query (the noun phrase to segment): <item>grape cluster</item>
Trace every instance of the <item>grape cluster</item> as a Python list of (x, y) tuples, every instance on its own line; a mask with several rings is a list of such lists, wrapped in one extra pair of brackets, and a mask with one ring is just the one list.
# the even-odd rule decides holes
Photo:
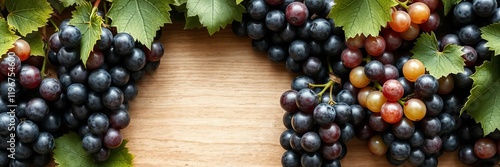
[[(89, 56), (85, 64), (81, 61), (80, 49), (82, 34), (78, 28), (69, 24), (67, 19), (61, 22), (59, 31), (52, 34), (48, 40), (50, 48), (46, 60), (30, 56), (30, 49), (26, 41), (20, 39), (0, 63), (0, 91), (2, 99), (0, 101), (0, 148), (0, 166), (44, 166), (52, 160), (52, 151), (55, 145), (55, 138), (69, 131), (74, 131), (80, 135), (83, 148), (87, 153), (92, 155), (96, 161), (104, 161), (110, 156), (110, 150), (121, 145), (123, 137), (120, 131), (128, 126), (131, 120), (128, 108), (129, 103), (138, 95), (137, 83), (147, 74), (152, 74), (159, 67), (160, 61), (164, 53), (163, 45), (157, 41), (152, 43), (150, 49), (136, 42), (132, 36), (126, 33), (114, 33), (109, 28), (103, 27), (100, 37)], [(41, 68), (49, 67), (48, 62), (57, 70), (57, 77), (45, 76)], [(161, 33), (157, 33), (156, 40), (160, 37)], [(14, 151), (9, 153), (9, 147)]]
[[(287, 129), (280, 135), (280, 144), (286, 150), (281, 160), (283, 166), (340, 166), (340, 160), (348, 153), (344, 143), (354, 137), (367, 142), (368, 150), (376, 156), (384, 156), (390, 164), (398, 166), (407, 163), (413, 166), (438, 166), (438, 157), (445, 152), (458, 152), (458, 159), (464, 164), (478, 166), (492, 166), (499, 163), (500, 131), (485, 135), (480, 124), (475, 123), (466, 112), (460, 115), (460, 111), (470, 92), (473, 81), (470, 77), (477, 66), (494, 56), (481, 37), (480, 27), (500, 21), (500, 10), (496, 0), (480, 0), (462, 1), (453, 7), (448, 16), (443, 16), (442, 2), (438, 0), (428, 0), (398, 1), (399, 5), (391, 9), (391, 19), (378, 35), (372, 36), (359, 35), (345, 39), (343, 31), (335, 26), (335, 21), (325, 16), (335, 3), (331, 0), (250, 0), (243, 2), (247, 10), (241, 22), (233, 22), (232, 27), (236, 36), (250, 36), (254, 50), (267, 53), (269, 59), (274, 62), (283, 62), (288, 71), (297, 75), (292, 81), (291, 89), (284, 92), (280, 98), (280, 104), (285, 113), (283, 117), (283, 123)], [(464, 72), (437, 78), (427, 73), (425, 65), (409, 52), (413, 47), (417, 37), (423, 32), (432, 32), (437, 33), (439, 51), (444, 50), (450, 43), (463, 47)]]

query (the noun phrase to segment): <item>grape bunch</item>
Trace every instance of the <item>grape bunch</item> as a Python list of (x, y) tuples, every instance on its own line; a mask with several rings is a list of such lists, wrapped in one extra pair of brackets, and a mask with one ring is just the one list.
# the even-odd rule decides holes
[[(52, 160), (52, 151), (55, 146), (55, 139), (69, 131), (74, 131), (80, 135), (83, 149), (97, 161), (104, 161), (109, 157), (111, 149), (116, 148), (122, 144), (123, 137), (120, 131), (128, 126), (131, 120), (128, 108), (129, 104), (138, 94), (137, 83), (147, 74), (152, 74), (159, 67), (160, 61), (164, 53), (163, 45), (157, 41), (152, 43), (150, 49), (136, 42), (132, 36), (126, 33), (114, 33), (110, 28), (102, 27), (102, 33), (86, 63), (81, 62), (80, 48), (82, 34), (78, 28), (68, 24), (69, 20), (65, 18), (59, 26), (60, 30), (50, 35), (48, 42), (50, 46), (47, 57), (37, 56), (30, 56), (30, 47), (26, 41), (19, 39), (0, 62), (0, 121), (0, 135), (1, 145), (0, 166), (44, 166)], [(57, 76), (45, 75), (45, 69), (52, 67), (57, 70)], [(155, 39), (161, 36), (160, 30)]]
[(81, 39), (81, 33), (79, 29), (62, 21), (59, 32), (53, 33), (49, 40), (51, 51), (49, 55), (50, 64), (59, 65), (57, 72), (62, 92), (54, 102), (55, 109), (61, 112), (61, 122), (66, 127), (77, 132), (82, 138), (82, 146), (89, 154), (93, 154), (96, 161), (105, 161), (110, 153), (110, 149), (120, 146), (123, 140), (120, 130), (127, 127), (131, 121), (128, 109), (128, 102), (134, 99), (138, 93), (136, 83), (147, 73), (152, 73), (158, 68), (164, 49), (160, 42), (154, 42), (151, 46), (151, 50), (135, 42), (134, 38), (126, 33), (119, 33), (113, 34), (110, 29), (102, 27), (101, 35), (87, 61), (85, 66), (80, 61), (80, 51), (78, 47)]
[[(366, 141), (369, 151), (376, 156), (384, 156), (388, 163), (397, 166), (405, 164), (429, 167), (438, 165), (438, 157), (445, 152), (456, 152), (459, 160), (464, 164), (478, 166), (493, 166), (499, 163), (500, 131), (496, 130), (490, 134), (484, 134), (481, 125), (477, 123), (465, 112), (461, 115), (460, 110), (470, 94), (473, 81), (470, 77), (474, 72), (476, 67), (493, 56), (481, 34), (480, 27), (500, 22), (500, 9), (496, 0), (480, 0), (462, 1), (452, 7), (449, 15), (443, 16), (443, 3), (438, 0), (428, 0), (398, 1), (398, 5), (391, 9), (391, 19), (378, 35), (366, 36), (362, 34), (346, 39), (341, 29), (335, 26), (335, 21), (326, 17), (334, 4), (332, 0), (251, 0), (243, 2), (247, 10), (241, 22), (233, 22), (232, 29), (236, 36), (249, 36), (252, 40), (252, 47), (258, 51), (265, 52), (271, 61), (284, 63), (287, 71), (297, 75), (292, 81), (291, 89), (284, 92), (279, 99), (284, 112), (283, 123), (287, 129), (280, 135), (280, 144), (286, 150), (281, 160), (283, 166), (340, 166), (340, 161), (347, 152), (346, 143), (355, 136), (360, 140)], [(436, 78), (429, 74), (423, 62), (415, 58), (410, 51), (415, 45), (415, 40), (424, 32), (435, 32), (438, 39), (438, 51), (442, 51), (451, 44), (463, 47), (464, 72)]]

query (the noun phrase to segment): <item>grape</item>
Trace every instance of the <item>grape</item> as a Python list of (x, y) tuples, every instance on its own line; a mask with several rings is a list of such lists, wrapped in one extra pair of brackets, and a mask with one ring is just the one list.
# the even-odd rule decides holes
[(472, 4), (474, 12), (478, 15), (482, 17), (487, 17), (492, 15), (495, 11), (498, 5), (496, 0), (473, 0)]
[(151, 75), (155, 73), (157, 69), (158, 69), (161, 62), (162, 61), (147, 61), (143, 69), (142, 69), (138, 71), (145, 71), (147, 75), (148, 74)]
[(437, 117), (424, 117), (420, 122), (420, 128), (423, 132), (426, 137), (431, 137), (435, 136), (440, 132), (441, 128), (441, 123)]
[(480, 29), (476, 25), (470, 24), (471, 25), (467, 25), (461, 28), (458, 34), (460, 41), (465, 44), (470, 45), (474, 45), (480, 41), (481, 39), (481, 33)]
[(417, 148), (413, 149), (412, 149), (408, 158), (408, 161), (411, 165), (415, 166), (419, 166), (423, 164), (426, 158), (425, 154), (421, 149)]
[(425, 138), (423, 133), (419, 130), (415, 130), (411, 137), (408, 140), (410, 144), (411, 147), (413, 148), (417, 148), (421, 146), (424, 142)]
[(356, 98), (352, 92), (352, 91), (344, 89), (345, 90), (340, 91), (337, 95), (336, 98), (336, 102), (341, 102), (345, 103), (349, 105), (352, 105), (357, 101)]
[(298, 92), (295, 90), (288, 90), (283, 93), (280, 98), (280, 104), (281, 108), (287, 112), (292, 113), (293, 113), (297, 112), (298, 108), (296, 104), (296, 100)]
[(308, 42), (308, 44), (310, 48), (310, 55), (312, 56), (316, 56), (316, 57), (320, 56), (321, 53), (322, 55), (322, 48), (321, 43), (313, 40), (312, 40)]
[(364, 45), (364, 44), (366, 37), (362, 34), (358, 34), (354, 37), (348, 38), (345, 42), (346, 46), (351, 49), (355, 49), (354, 50), (362, 48)]
[(304, 4), (300, 2), (292, 2), (286, 7), (286, 11), (285, 15), (288, 22), (293, 25), (300, 25), (304, 23), (307, 19), (309, 16), (309, 12), (305, 4)]
[(115, 148), (119, 147), (122, 143), (123, 142), (123, 138), (119, 130), (117, 130), (113, 128), (109, 128), (105, 133), (103, 137), (103, 143), (106, 148)]
[[(121, 66), (115, 66), (109, 70), (109, 74), (111, 77), (111, 84), (115, 86), (123, 86), (128, 83), (128, 82), (130, 79), (130, 74), (128, 70)], [(99, 78), (100, 79), (106, 79), (102, 81), (100, 82), (102, 83), (108, 83), (108, 80), (107, 75)], [(103, 86), (102, 89), (97, 90), (95, 91), (101, 92), (98, 90), (106, 90)], [(100, 85), (95, 85), (98, 86)], [(102, 85), (105, 86), (107, 85)]]
[(380, 111), (381, 115), (384, 120), (385, 121), (389, 123), (395, 123), (399, 121), (400, 121), (403, 116), (403, 109), (399, 103), (395, 102), (391, 102), (387, 101), (389, 102), (385, 102), (381, 107)]
[(33, 121), (41, 121), (45, 118), (49, 111), (49, 107), (48, 106), (44, 100), (40, 98), (33, 98), (27, 102), (25, 110), (27, 118)]
[(461, 147), (458, 152), (458, 157), (460, 161), (464, 164), (469, 165), (471, 165), (477, 162), (478, 160), (478, 158), (474, 152), (474, 146), (470, 145), (465, 145)]
[(453, 10), (453, 14), (454, 18), (455, 21), (461, 24), (466, 24), (472, 22), (475, 18), (475, 14), (473, 10), (473, 4), (467, 1), (462, 1), (456, 5)]
[(270, 10), (266, 15), (265, 20), (265, 24), (268, 29), (272, 31), (279, 31), (285, 27), (286, 23), (285, 15), (282, 11), (278, 10)]
[(355, 130), (353, 126), (349, 123), (347, 123), (340, 126), (341, 130), (340, 135), (340, 141), (343, 143), (350, 141), (355, 135)]
[(246, 8), (246, 10), (250, 17), (256, 20), (262, 19), (266, 17), (266, 13), (268, 13), (269, 9), (269, 8), (265, 1), (263, 0), (251, 0)]
[(321, 147), (321, 153), (323, 158), (327, 160), (333, 160), (337, 159), (341, 156), (343, 148), (340, 142), (336, 142), (332, 144), (326, 144)]
[(389, 101), (397, 101), (404, 96), (404, 89), (402, 84), (398, 81), (394, 79), (390, 79), (390, 80), (385, 81), (382, 87), (382, 91), (385, 98)]
[(233, 21), (231, 25), (232, 27), (232, 31), (236, 36), (243, 37), (247, 36), (246, 31), (246, 26), (248, 19), (247, 17), (244, 17), (248, 15), (244, 15), (242, 18), (241, 22), (236, 20)]
[(142, 69), (146, 64), (146, 56), (144, 52), (140, 49), (136, 48), (133, 48), (131, 53), (125, 56), (123, 60), (124, 67), (131, 71), (137, 71)]
[(492, 23), (496, 23), (500, 21), (500, 10), (498, 7), (492, 15), (490, 20), (491, 22)]
[(465, 61), (466, 66), (474, 66), (478, 57), (476, 50), (472, 47), (468, 46), (464, 46), (462, 50), (463, 53), (462, 57)]
[(416, 95), (424, 98), (429, 97), (436, 93), (439, 87), (439, 83), (438, 83), (437, 79), (432, 76), (428, 74), (424, 74), (424, 75), (419, 76), (415, 82), (415, 84), (414, 91)]
[[(387, 48), (386, 51), (381, 55), (373, 58), (376, 60), (380, 62), (385, 65), (390, 65), (394, 64), (394, 54), (391, 52), (387, 51)], [(396, 71), (397, 73), (397, 68)]]
[(412, 98), (405, 102), (403, 110), (404, 111), (404, 115), (409, 119), (413, 121), (418, 121), (422, 119), (423, 119), (426, 114), (427, 110), (425, 105), (420, 99)]
[(456, 122), (456, 121), (453, 117), (453, 116), (448, 113), (442, 113), (438, 115), (438, 119), (440, 120), (441, 124), (441, 129), (439, 133), (442, 134), (446, 134), (450, 133), (454, 130)]
[(469, 77), (474, 73), (468, 68), (464, 67), (464, 71), (453, 75), (454, 83), (455, 87), (464, 89), (465, 88), (469, 88), (472, 86), (473, 80)]
[(351, 71), (349, 74), (349, 79), (352, 85), (358, 88), (362, 88), (368, 86), (370, 83), (371, 82), (369, 78), (365, 75), (364, 68), (365, 67), (359, 66), (351, 70)]
[(336, 112), (333, 107), (326, 103), (319, 103), (315, 108), (313, 112), (313, 118), (315, 122), (316, 123), (322, 126), (323, 125), (327, 125), (334, 121), (336, 116)]
[(438, 80), (439, 87), (437, 93), (440, 94), (448, 94), (453, 90), (454, 86), (454, 81), (452, 77), (452, 75), (446, 75), (448, 76), (444, 76), (439, 79)]
[(102, 93), (102, 101), (104, 106), (110, 109), (116, 109), (123, 103), (124, 99), (123, 93), (119, 88), (115, 87), (111, 86), (113, 87), (109, 87), (109, 89)]
[(363, 57), (362, 53), (359, 49), (355, 49), (347, 48), (343, 50), (341, 54), (341, 58), (344, 65), (348, 68), (354, 68), (358, 66), (362, 63)]
[(143, 51), (145, 52), (146, 60), (149, 61), (154, 61), (152, 62), (158, 61), (163, 57), (164, 53), (164, 48), (162, 43), (157, 41), (156, 41), (151, 44), (151, 48), (143, 47)]
[[(293, 41), (295, 40), (297, 36), (296, 27), (293, 25), (287, 22), (285, 27), (279, 32), (279, 36), (281, 37), (283, 41), (288, 43)], [(252, 38), (251, 36), (250, 38)]]
[(78, 83), (74, 83), (68, 86), (66, 93), (68, 100), (72, 102), (74, 104), (82, 104), (86, 101), (87, 97), (87, 91), (86, 87), (82, 84)]
[(388, 147), (382, 140), (382, 137), (379, 135), (373, 135), (368, 142), (368, 147), (371, 153), (375, 155), (380, 156), (385, 155), (386, 151), (387, 151)]
[(321, 166), (322, 162), (322, 160), (321, 155), (317, 152), (313, 153), (303, 153), (301, 157), (301, 162), (302, 166), (307, 167), (317, 167)]
[(345, 48), (345, 42), (338, 36), (334, 35), (330, 35), (324, 42), (323, 45), (324, 53), (328, 56), (338, 56)]
[[(489, 47), (485, 45), (486, 43), (486, 41), (485, 40), (481, 40), (476, 46), (475, 49), (479, 58), (479, 59), (486, 60), (491, 60), (491, 58), (494, 54), (493, 51), (489, 50)], [(498, 11), (500, 11), (499, 9)]]
[(70, 74), (71, 80), (75, 83), (86, 83), (87, 81), (88, 72), (82, 64), (76, 64), (69, 72), (69, 76)]
[[(429, 32), (437, 30), (440, 24), (440, 17), (438, 13), (436, 12), (431, 12), (429, 17), (427, 21), (419, 25), (421, 30), (424, 32)], [(434, 0), (432, 1), (439, 2), (435, 0)]]
[(51, 112), (49, 112), (42, 122), (40, 124), (40, 129), (44, 130), (42, 131), (53, 133), (57, 131), (61, 126), (61, 119), (60, 114), (53, 111)]
[(311, 76), (317, 76), (321, 71), (321, 70), (323, 67), (321, 60), (316, 57), (308, 57), (302, 65), (302, 69), (304, 73), (305, 74)]
[(272, 62), (277, 62), (284, 61), (287, 57), (287, 51), (282, 46), (278, 45), (272, 45), (268, 50), (268, 56), (269, 60), (274, 61)]
[[(29, 167), (29, 165), (30, 161), (26, 160), (17, 159), (13, 159), (11, 160), (10, 161), (9, 166), (22, 167)], [(31, 157), (31, 154), (30, 155)]]
[(417, 59), (411, 59), (404, 63), (404, 64), (402, 69), (404, 77), (411, 82), (415, 82), (417, 79), (419, 77), (425, 73), (425, 68), (422, 62)]
[(138, 94), (138, 90), (136, 84), (134, 82), (130, 82), (121, 88), (121, 89), (124, 95), (124, 102), (127, 102), (133, 100)]
[(108, 89), (110, 86), (112, 82), (111, 75), (105, 70), (101, 69), (97, 69), (97, 70), (91, 72), (91, 73), (88, 78), (88, 84), (91, 89), (97, 92), (102, 92)]
[(364, 74), (371, 80), (377, 81), (381, 81), (384, 77), (385, 70), (383, 64), (376, 60), (373, 60), (369, 62), (364, 66)]
[(69, 128), (76, 128), (80, 125), (80, 121), (74, 117), (71, 111), (70, 110), (63, 112), (63, 118), (62, 116), (63, 124), (65, 125)]
[(93, 113), (95, 114), (90, 115), (87, 121), (87, 125), (89, 128), (90, 132), (97, 135), (104, 134), (108, 129), (109, 124), (109, 120), (107, 116), (104, 114), (99, 112)]
[(55, 141), (53, 136), (49, 133), (45, 132), (40, 132), (42, 133), (39, 133), (38, 137), (35, 142), (34, 140), (33, 147), (33, 149), (36, 153), (41, 154), (47, 154), (54, 149), (55, 145)]
[(86, 135), (85, 135), (82, 140), (82, 145), (86, 152), (90, 154), (98, 152), (101, 148), (102, 144), (103, 146), (101, 139), (98, 135), (90, 133)]
[(421, 2), (415, 2), (408, 6), (408, 14), (410, 15), (411, 19), (412, 22), (416, 24), (421, 24), (427, 21), (429, 17), (430, 13), (430, 11), (429, 7), (425, 4)]
[(127, 55), (132, 53), (135, 45), (134, 41), (135, 41), (133, 37), (129, 34), (127, 33), (119, 33), (115, 35), (113, 39), (113, 45), (112, 45), (114, 49), (113, 50), (114, 53), (120, 55)]
[[(422, 148), (423, 151), (428, 154), (434, 154), (439, 152), (442, 146), (442, 141), (440, 137), (438, 136), (431, 136), (433, 137), (427, 138), (425, 139), (423, 144), (421, 148)], [(425, 129), (424, 132), (425, 134)]]
[(97, 161), (102, 162), (108, 159), (111, 153), (110, 149), (106, 148), (107, 147), (103, 147), (97, 152), (92, 154), (94, 159)]
[(418, 24), (414, 23), (412, 23), (409, 28), (405, 31), (400, 33), (400, 37), (405, 40), (409, 41), (413, 40), (419, 36), (420, 32), (420, 28)]
[[(317, 18), (312, 21), (309, 31), (309, 34), (313, 40), (322, 41), (329, 37), (331, 32), (331, 28), (330, 23), (326, 20), (322, 18)], [(314, 0), (316, 1), (320, 1), (325, 2), (322, 0)]]
[(70, 48), (64, 46), (64, 47), (61, 48), (57, 54), (57, 59), (60, 64), (65, 67), (69, 69), (78, 63), (80, 59), (80, 52), (77, 50)]
[(10, 76), (14, 75), (12, 73), (16, 74), (15, 75), (19, 74), (19, 73), (21, 69), (21, 61), (19, 57), (12, 52), (9, 52), (6, 57), (3, 58), (0, 63), (0, 72), (5, 76)]
[(90, 112), (85, 105), (79, 104), (81, 105), (73, 105), (71, 106), (71, 110), (70, 110), (75, 118), (81, 120), (86, 120), (90, 114)]
[(18, 140), (24, 143), (29, 143), (35, 141), (39, 135), (39, 129), (37, 125), (33, 122), (29, 120), (24, 120), (19, 123), (16, 128), (16, 136)]
[(439, 5), (439, 1), (437, 0), (414, 0), (411, 2), (421, 2), (428, 6), (428, 7), (430, 11), (434, 11)]
[(307, 85), (311, 84), (314, 84), (314, 80), (310, 77), (306, 75), (300, 75), (296, 77), (292, 80), (291, 87), (291, 89), (294, 90), (299, 91), (305, 88), (306, 88), (310, 87)]
[(442, 141), (442, 147), (443, 151), (450, 152), (452, 152), (458, 149), (460, 145), (459, 138), (456, 134), (452, 133), (450, 134), (446, 134), (441, 137)]
[(341, 135), (341, 130), (339, 126), (336, 123), (332, 122), (327, 125), (319, 127), (318, 133), (323, 143), (334, 143), (339, 140), (339, 139)]
[(380, 113), (373, 113), (369, 116), (368, 123), (370, 128), (375, 131), (380, 132), (381, 132), (389, 128), (390, 124), (388, 122), (384, 121)]
[(309, 56), (310, 49), (308, 45), (305, 41), (299, 40), (295, 40), (289, 45), (288, 52), (291, 58), (295, 61), (302, 61), (306, 60)]
[(61, 47), (62, 49), (63, 45), (60, 40), (59, 37), (59, 32), (55, 32), (57, 33), (54, 33), (50, 36), (49, 41), (49, 45), (51, 49), (51, 51), (56, 52), (58, 52)]
[(42, 80), (41, 76), (40, 71), (39, 69), (33, 66), (29, 65), (24, 65), (21, 67), (21, 71), (19, 73), (19, 83), (24, 87), (28, 89), (32, 89), (37, 88), (40, 84)]
[(278, 5), (282, 4), (284, 0), (265, 0), (268, 4), (273, 5)]
[(403, 11), (396, 11), (391, 13), (392, 20), (388, 23), (392, 30), (393, 30), (396, 32), (403, 32), (407, 30), (410, 26), (411, 22), (412, 21), (410, 16), (407, 12)]
[(312, 129), (314, 121), (312, 116), (313, 115), (302, 112), (296, 112), (298, 113), (294, 114), (291, 121), (293, 129), (297, 132), (300, 133), (304, 133)]
[(287, 167), (299, 167), (300, 165), (300, 154), (299, 154), (292, 150), (288, 150), (282, 155), (281, 160), (281, 162), (282, 166)]
[(302, 71), (301, 68), (301, 63), (292, 59), (290, 56), (288, 56), (285, 61), (286, 65), (286, 68), (288, 72), (293, 73), (298, 73)]
[(352, 113), (350, 105), (347, 104), (342, 102), (338, 102), (334, 105), (333, 106), (336, 113), (335, 119), (335, 123), (336, 122), (340, 124), (343, 124), (349, 122), (352, 118)]
[(101, 27), (101, 30), (100, 39), (96, 41), (95, 47), (100, 50), (104, 50), (108, 49), (111, 45), (113, 41), (113, 35), (111, 31), (107, 28), (103, 27)]
[(410, 156), (411, 150), (409, 143), (404, 141), (394, 140), (389, 147), (389, 152), (391, 157), (397, 160), (401, 160), (401, 161), (406, 159)]
[(300, 141), (301, 142), (301, 146), (305, 151), (310, 152), (314, 152), (320, 148), (321, 144), (321, 140), (319, 136), (316, 132), (307, 132), (303, 134)]
[[(127, 110), (121, 109), (116, 109), (118, 110), (113, 110), (109, 115), (109, 119), (110, 125), (112, 128), (119, 129), (123, 129), (127, 127), (130, 123), (130, 116)], [(289, 120), (288, 122), (290, 122)]]
[(436, 156), (432, 155), (431, 156), (427, 156), (422, 165), (422, 166), (431, 167), (437, 167), (438, 163), (438, 158)]
[[(15, 156), (14, 154), (15, 159), (26, 160), (30, 158), (33, 153), (33, 151), (30, 144), (19, 141), (16, 141), (15, 144)], [(18, 167), (15, 165), (14, 165), (14, 166)]]
[(76, 48), (79, 45), (82, 38), (82, 35), (79, 29), (76, 27), (72, 25), (69, 25), (65, 27), (59, 32), (59, 38), (60, 42), (64, 45), (64, 47), (72, 48)]
[(491, 138), (485, 137), (482, 138), (477, 140), (474, 145), (474, 152), (476, 156), (482, 159), (488, 159), (493, 157), (497, 152), (497, 147), (495, 141), (494, 142)]
[(385, 39), (381, 36), (373, 37), (375, 36), (370, 36), (366, 38), (365, 43), (365, 48), (368, 54), (374, 56), (379, 56), (384, 52), (386, 47), (386, 43)]
[(326, 2), (324, 1), (326, 0), (305, 0), (304, 3), (308, 9), (310, 13), (317, 13), (322, 12), (325, 7)]
[(384, 143), (384, 144), (389, 145), (395, 140), (395, 136), (393, 135), (392, 131), (388, 130), (386, 131), (385, 131), (380, 135), (382, 135), (382, 139)]
[(372, 91), (367, 97), (367, 104), (366, 104), (368, 109), (373, 112), (377, 112), (376, 113), (380, 112), (383, 105), (383, 104), (387, 102), (387, 100), (384, 96), (382, 92), (378, 91)]
[(280, 136), (280, 144), (285, 150), (289, 150), (292, 149), (290, 145), (290, 139), (292, 135), (294, 132), (294, 131), (290, 129), (286, 129), (288, 130), (283, 131)]

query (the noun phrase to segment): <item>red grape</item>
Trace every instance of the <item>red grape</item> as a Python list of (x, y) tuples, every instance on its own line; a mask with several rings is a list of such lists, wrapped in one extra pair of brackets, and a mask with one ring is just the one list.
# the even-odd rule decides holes
[(373, 56), (378, 56), (382, 54), (385, 50), (386, 46), (386, 42), (382, 36), (372, 37), (374, 36), (369, 36), (365, 41), (365, 48), (368, 54), (372, 55)]
[(390, 101), (394, 102), (399, 100), (399, 99), (403, 97), (404, 91), (404, 89), (401, 83), (398, 81), (394, 79), (389, 79), (391, 80), (387, 80), (383, 85), (382, 90), (383, 88), (383, 93), (387, 100)]
[(31, 51), (30, 45), (24, 40), (23, 39), (19, 39), (13, 44), (14, 46), (14, 47), (10, 49), (9, 48), (9, 52), (13, 52), (19, 57), (21, 61), (23, 61), (29, 58)]
[(287, 6), (286, 11), (285, 17), (290, 24), (298, 26), (299, 25), (301, 25), (306, 22), (306, 21), (309, 16), (309, 12), (307, 8), (304, 3), (298, 2), (292, 2)]

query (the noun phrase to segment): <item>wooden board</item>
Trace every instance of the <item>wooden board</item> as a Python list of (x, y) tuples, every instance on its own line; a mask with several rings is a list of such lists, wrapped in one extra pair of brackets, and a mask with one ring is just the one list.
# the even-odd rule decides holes
[[(209, 37), (206, 29), (184, 30), (182, 23), (166, 26), (161, 39), (165, 47), (165, 53), (158, 71), (153, 75), (148, 75), (139, 85), (139, 95), (129, 106), (132, 119), (130, 126), (123, 131), (125, 138), (129, 140), (128, 146), (135, 157), (134, 162), (135, 166), (163, 166), (167, 167), (184, 166), (208, 166), (241, 167), (245, 166), (272, 167), (281, 166), (280, 159), (284, 151), (279, 144), (279, 136), (285, 129), (281, 122), (283, 113), (279, 105), (279, 98), (282, 93), (290, 88), (290, 82), (294, 76), (285, 71), (284, 63), (272, 63), (267, 59), (267, 55), (253, 50), (249, 38), (234, 37), (229, 27)], [(342, 162), (342, 166), (389, 166), (384, 157), (373, 156), (367, 149), (366, 142), (355, 140), (348, 143), (348, 155)], [(447, 153), (439, 159), (439, 166), (461, 166), (456, 153)]]

